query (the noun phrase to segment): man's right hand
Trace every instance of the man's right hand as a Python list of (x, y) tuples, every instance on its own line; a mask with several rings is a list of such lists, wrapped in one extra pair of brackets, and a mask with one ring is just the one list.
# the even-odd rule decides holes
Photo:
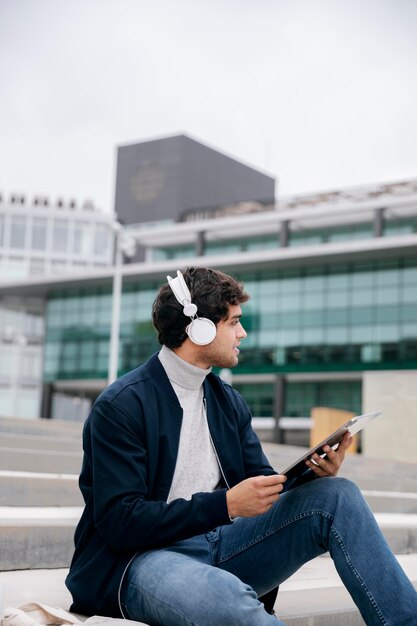
[(279, 498), (283, 488), (283, 484), (288, 479), (283, 475), (270, 475), (264, 476), (251, 477), (241, 482), (226, 492), (226, 497), (229, 516), (233, 518), (241, 516), (244, 517), (251, 517), (266, 513)]

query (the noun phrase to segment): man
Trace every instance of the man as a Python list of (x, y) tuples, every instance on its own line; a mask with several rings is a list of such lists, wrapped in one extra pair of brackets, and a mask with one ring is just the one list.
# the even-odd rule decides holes
[(241, 323), (241, 306), (249, 297), (234, 279), (218, 271), (201, 268), (190, 268), (161, 288), (153, 307), (153, 320), (162, 350), (137, 369), (123, 376), (105, 390), (96, 401), (84, 428), (84, 459), (79, 483), (86, 505), (75, 535), (76, 550), (66, 583), (74, 599), (72, 610), (82, 613), (121, 616), (159, 626), (273, 626), (281, 623), (259, 601), (310, 559), (329, 550), (340, 575), (367, 624), (410, 626), (417, 623), (417, 594), (390, 551), (357, 487), (345, 479), (335, 478), (351, 441), (347, 433), (337, 451), (327, 449), (327, 460), (315, 458), (317, 464), (309, 462), (311, 481), (285, 492), (285, 477), (277, 474), (269, 464), (252, 429), (250, 412), (239, 394), (210, 371), (212, 367), (233, 367), (238, 363), (240, 343), (247, 335)]

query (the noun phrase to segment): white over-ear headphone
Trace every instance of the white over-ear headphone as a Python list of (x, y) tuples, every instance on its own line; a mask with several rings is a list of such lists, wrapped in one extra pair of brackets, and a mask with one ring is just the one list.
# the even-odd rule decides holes
[(191, 302), (191, 295), (181, 271), (177, 270), (177, 279), (167, 275), (168, 283), (177, 300), (183, 307), (183, 313), (191, 318), (191, 322), (186, 328), (186, 332), (192, 342), (198, 345), (207, 345), (213, 341), (216, 335), (216, 327), (214, 323), (207, 318), (203, 318), (197, 317), (197, 306)]

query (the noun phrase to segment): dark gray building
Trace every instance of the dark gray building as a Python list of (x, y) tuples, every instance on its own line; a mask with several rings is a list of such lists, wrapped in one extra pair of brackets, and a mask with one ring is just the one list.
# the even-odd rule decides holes
[(125, 224), (132, 224), (167, 220), (176, 222), (200, 216), (202, 212), (210, 212), (227, 205), (251, 201), (266, 205), (274, 203), (275, 191), (275, 179), (184, 135), (170, 137), (121, 146), (118, 147), (115, 203), (115, 210), (120, 221)]

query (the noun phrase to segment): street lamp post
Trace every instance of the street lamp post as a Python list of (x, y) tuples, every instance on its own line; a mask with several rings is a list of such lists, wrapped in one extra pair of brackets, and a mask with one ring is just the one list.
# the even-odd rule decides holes
[(123, 232), (122, 225), (118, 222), (114, 222), (113, 227), (115, 234), (115, 245), (112, 292), (112, 306), (111, 329), (108, 368), (108, 384), (111, 384), (118, 377), (118, 363), (120, 336), (120, 317), (122, 294), (122, 275), (123, 257), (132, 258), (136, 251), (136, 242), (133, 235)]

